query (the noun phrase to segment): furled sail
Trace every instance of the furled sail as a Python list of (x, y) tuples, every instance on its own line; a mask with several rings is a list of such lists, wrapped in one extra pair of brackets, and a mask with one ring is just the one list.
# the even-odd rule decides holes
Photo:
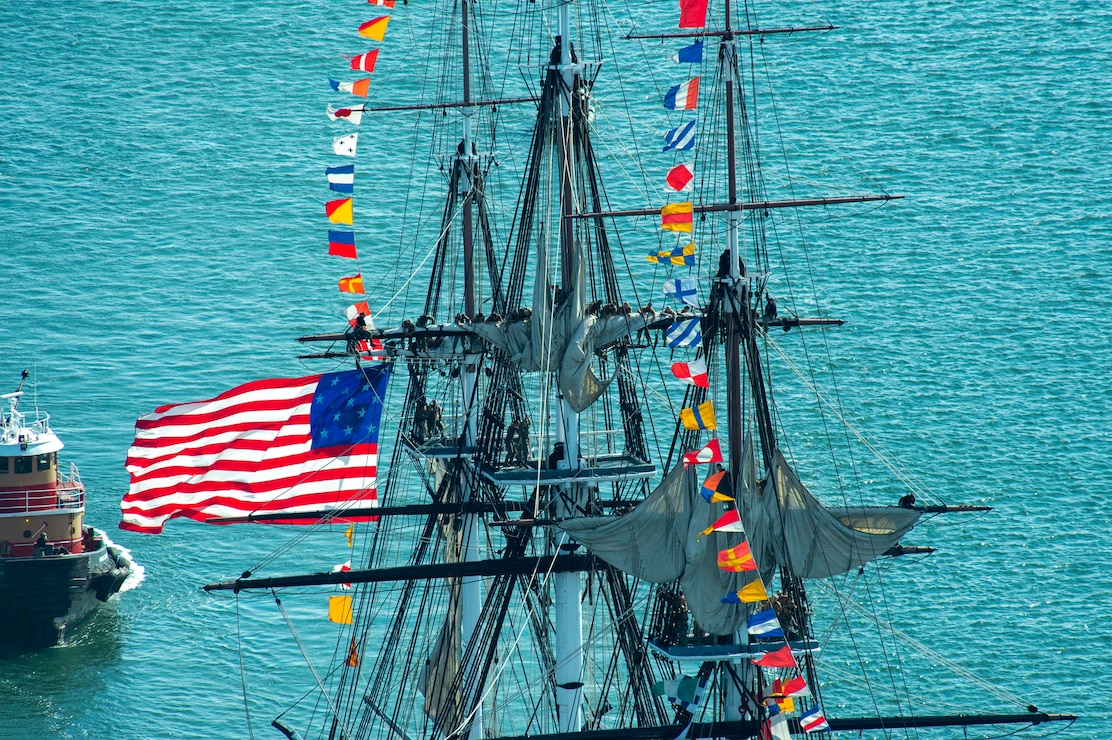
[[(448, 735), (455, 731), (460, 724), (462, 707), (458, 678), (461, 665), (461, 630), (460, 579), (454, 578), (447, 581), (448, 605), (444, 623), (436, 642), (422, 669), (418, 689), (424, 698), (423, 710), (443, 734)], [(461, 544), (461, 536), (454, 522), (449, 521), (440, 527), (444, 538), (446, 562), (458, 562)], [(437, 460), (433, 472), (438, 482), (445, 471)]]
[(505, 352), (511, 361), (525, 371), (558, 371), (560, 392), (576, 412), (582, 412), (599, 398), (612, 379), (600, 380), (589, 365), (595, 350), (632, 334), (646, 325), (646, 316), (638, 314), (601, 317), (587, 314), (584, 310), (583, 266), (581, 259), (576, 269), (576, 285), (570, 293), (556, 301), (549, 281), (544, 248), (538, 247), (539, 257), (531, 318), (523, 321), (507, 322), (500, 325), (479, 323), (470, 327), (474, 333)]
[(593, 554), (616, 568), (647, 581), (659, 583), (679, 581), (689, 610), (700, 628), (713, 634), (730, 634), (744, 623), (745, 611), (741, 605), (721, 603), (721, 596), (741, 588), (754, 578), (751, 573), (729, 573), (718, 568), (717, 557), (719, 550), (738, 544), (739, 534), (716, 533), (700, 538), (698, 534), (722, 514), (721, 507), (709, 504), (700, 496), (696, 468), (685, 468), (681, 465), (674, 468), (651, 494), (631, 512), (619, 516), (574, 518), (562, 522), (559, 527), (587, 547)]
[(446, 735), (454, 731), (460, 723), (461, 697), (457, 682), (457, 675), (460, 669), (461, 651), (459, 591), (458, 579), (452, 579), (450, 601), (447, 617), (436, 643), (422, 670), (420, 682), (417, 687), (424, 697), (423, 710), (428, 717), (433, 720), (439, 730)]
[(785, 567), (798, 576), (805, 578), (823, 578), (847, 572), (874, 560), (898, 542), (899, 538), (913, 527), (923, 513), (917, 510), (894, 507), (824, 507), (804, 486), (781, 453), (777, 450), (774, 474), (767, 479), (759, 496), (753, 489), (744, 490), (738, 501), (753, 555), (765, 575), (770, 575), (775, 564)]

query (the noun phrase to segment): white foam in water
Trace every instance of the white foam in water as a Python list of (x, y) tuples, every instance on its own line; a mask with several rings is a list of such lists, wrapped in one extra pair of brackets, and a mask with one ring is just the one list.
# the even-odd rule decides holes
[(119, 589), (119, 593), (123, 593), (137, 587), (145, 579), (145, 568), (136, 561), (129, 549), (113, 542), (103, 530), (94, 528), (94, 531), (105, 540), (107, 546), (116, 548), (131, 564), (129, 575)]

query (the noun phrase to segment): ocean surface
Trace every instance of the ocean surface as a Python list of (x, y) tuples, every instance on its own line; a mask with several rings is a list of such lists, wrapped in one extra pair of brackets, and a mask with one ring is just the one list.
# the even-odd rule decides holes
[[(129, 550), (144, 572), (60, 648), (0, 656), (0, 737), (18, 740), (278, 737), (269, 721), (315, 685), (299, 643), (317, 671), (327, 670), (335, 637), (317, 593), (282, 597), (288, 624), (269, 595), (205, 595), (200, 585), (234, 577), (288, 543), (269, 573), (294, 573), (342, 562), (349, 554), (341, 532), (296, 533), (269, 527), (213, 527), (177, 519), (158, 537), (118, 531), (119, 500), (129, 485), (124, 461), (136, 417), (164, 403), (205, 399), (249, 379), (332, 370), (297, 360), (296, 336), (339, 328), (345, 299), (334, 288), (345, 267), (325, 254), (323, 166), (335, 163), (325, 105), (349, 102), (329, 91), (326, 78), (354, 79), (341, 56), (371, 48), (353, 30), (376, 10), (354, 0), (247, 2), (234, 0), (83, 2), (0, 0), (0, 393), (14, 390), (21, 369), (33, 371), (25, 403), (48, 411), (89, 491), (88, 519)], [(790, 240), (786, 257), (813, 277), (817, 302), (848, 323), (829, 338), (843, 406), (920, 481), (950, 503), (989, 503), (991, 514), (935, 519), (908, 541), (940, 547), (936, 556), (889, 571), (886, 595), (903, 631), (963, 667), (1040, 708), (1083, 717), (1062, 738), (1112, 738), (1112, 705), (1104, 690), (1112, 648), (1112, 233), (1112, 10), (1106, 2), (1043, 0), (1025, 4), (875, 0), (760, 7), (763, 25), (832, 23), (836, 32), (768, 39), (764, 44), (798, 195), (886, 191), (906, 197), (883, 207), (803, 214), (806, 252)], [(409, 163), (392, 143), (413, 117), (365, 120), (358, 185), (389, 197), (410, 177)], [(411, 276), (394, 220), (382, 213), (380, 244), (363, 264), (377, 311)], [(426, 9), (399, 4), (374, 78), (385, 89), (415, 72), (399, 64)], [(631, 15), (671, 14), (671, 4), (648, 3)], [(785, 441), (806, 458), (807, 433), (789, 434)], [(612, 3), (613, 23), (629, 23), (631, 9)], [(412, 317), (387, 308), (379, 324)], [(840, 715), (865, 714), (849, 696)], [(798, 411), (785, 390), (784, 423)], [(958, 681), (956, 692), (975, 694), (983, 688)], [(990, 727), (968, 737), (1002, 736)]]

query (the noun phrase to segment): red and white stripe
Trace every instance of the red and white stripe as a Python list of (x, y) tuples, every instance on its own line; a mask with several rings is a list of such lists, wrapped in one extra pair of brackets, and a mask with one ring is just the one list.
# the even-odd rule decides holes
[(739, 511), (735, 508), (728, 511), (711, 525), (711, 530), (719, 532), (745, 532), (744, 526), (741, 521)]
[(378, 48), (352, 58), (350, 62), (350, 68), (354, 70), (368, 72), (373, 72), (377, 58), (378, 52)]
[(782, 682), (780, 688), (775, 692), (783, 696), (792, 697), (804, 697), (811, 696), (810, 690), (802, 676), (796, 676), (789, 680)]
[(311, 449), (309, 413), (319, 375), (302, 378), (257, 380), (205, 401), (164, 406), (136, 421), (136, 437), (128, 453), (126, 466), (131, 476), (130, 488), (121, 503), (123, 529), (159, 533), (168, 519), (183, 516), (202, 521), (213, 517), (240, 516), (248, 513), (313, 511), (356, 502), (376, 502), (377, 442)]

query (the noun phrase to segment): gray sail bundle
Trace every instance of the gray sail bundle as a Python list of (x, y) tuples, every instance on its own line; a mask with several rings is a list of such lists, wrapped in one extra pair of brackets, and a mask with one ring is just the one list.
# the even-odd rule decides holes
[(599, 317), (584, 312), (584, 274), (582, 260), (578, 261), (576, 287), (556, 304), (550, 283), (545, 250), (538, 245), (538, 264), (531, 319), (501, 324), (475, 324), (470, 327), (471, 331), (489, 343), (505, 352), (511, 362), (527, 372), (558, 370), (559, 391), (576, 412), (581, 412), (598, 400), (613, 378), (602, 380), (596, 376), (589, 364), (596, 350), (631, 335), (646, 326), (646, 316), (639, 314)]
[(752, 489), (743, 489), (738, 500), (741, 517), (746, 526), (752, 554), (764, 573), (769, 575), (776, 564), (803, 578), (825, 578), (855, 569), (883, 555), (919, 520), (921, 511), (896, 507), (824, 507), (804, 485), (778, 449), (775, 458), (776, 469), (764, 483), (759, 495)]
[[(643, 502), (630, 512), (619, 516), (575, 518), (557, 525), (608, 564), (644, 580), (657, 583), (679, 581), (688, 607), (699, 627), (713, 634), (729, 634), (740, 627), (746, 614), (742, 606), (721, 604), (720, 597), (740, 589), (754, 578), (751, 574), (723, 572), (717, 565), (718, 551), (738, 544), (741, 534), (715, 532), (702, 538), (698, 535), (722, 515), (722, 508), (707, 503), (700, 494), (695, 468), (675, 467)], [(770, 583), (778, 565), (803, 578), (823, 578), (843, 573), (872, 561), (892, 547), (918, 521), (922, 511), (892, 507), (824, 507), (804, 486), (782, 455), (777, 451), (775, 474), (765, 481), (762, 492), (757, 494), (748, 446), (737, 504), (750, 546), (765, 583)]]
[(587, 517), (566, 520), (558, 526), (588, 548), (596, 556), (613, 566), (644, 580), (657, 583), (679, 581), (689, 610), (700, 628), (712, 634), (731, 634), (744, 623), (746, 612), (742, 605), (720, 603), (723, 596), (741, 588), (755, 577), (750, 573), (729, 573), (718, 568), (717, 555), (720, 550), (737, 544), (741, 534), (715, 533), (700, 538), (699, 533), (711, 525), (722, 513), (720, 507), (709, 504), (700, 496), (696, 468), (674, 467), (654, 491), (632, 511), (621, 516)]

